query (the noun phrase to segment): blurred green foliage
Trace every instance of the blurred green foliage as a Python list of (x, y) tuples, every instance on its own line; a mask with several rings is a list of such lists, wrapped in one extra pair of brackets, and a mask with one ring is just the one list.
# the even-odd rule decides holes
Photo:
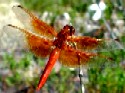
[(30, 54), (23, 54), (25, 55), (21, 58), (20, 59), (16, 58), (15, 57), (13, 54), (14, 53), (10, 54), (5, 54), (3, 57), (4, 64), (2, 65), (6, 66), (4, 67), (8, 69), (10, 73), (9, 76), (8, 75), (5, 79), (5, 81), (8, 86), (12, 86), (19, 85), (22, 83), (26, 83), (25, 84), (31, 80), (30, 78), (26, 80), (28, 81), (25, 81), (24, 78), (24, 73), (29, 70), (30, 69), (28, 69), (31, 64), (32, 63), (30, 63), (32, 59), (32, 55)]
[(95, 92), (99, 91), (99, 93), (124, 93), (125, 89), (125, 82), (124, 84), (125, 80), (125, 70), (123, 68), (119, 67), (115, 68), (106, 68), (102, 70), (100, 69), (93, 69), (91, 68), (88, 70), (89, 74), (89, 79), (90, 81), (88, 85), (87, 86), (89, 93), (93, 93), (95, 90)]
[[(76, 0), (78, 1), (74, 0), (48, 0), (50, 1), (44, 0), (21, 0), (21, 3), (25, 6), (33, 10), (41, 12), (45, 11), (45, 10), (56, 13), (56, 12), (64, 12), (65, 11), (66, 12), (67, 11), (66, 7), (70, 7), (69, 8), (77, 11), (78, 12), (83, 12), (84, 11), (85, 12), (87, 7), (86, 6), (86, 5), (91, 2), (87, 2), (92, 0), (85, 0), (84, 2), (81, 0)], [(61, 8), (61, 11), (60, 10)]]
[[(37, 58), (33, 55), (30, 53), (23, 53), (23, 56), (19, 59), (17, 59), (14, 55), (14, 53), (11, 54), (5, 54), (3, 57), (4, 64), (3, 65), (5, 69), (9, 69), (10, 74), (8, 73), (6, 77), (2, 77), (1, 75), (0, 80), (0, 81), (5, 83), (6, 85), (6, 87), (16, 87), (17, 91), (19, 88), (19, 91), (21, 87), (24, 88), (32, 85), (36, 87), (38, 83), (39, 79), (39, 77), (40, 77), (38, 73), (34, 73), (34, 76), (32, 77), (28, 76), (24, 76), (27, 75), (30, 70), (29, 68), (31, 68), (33, 64), (32, 62), (33, 60), (40, 69), (40, 67), (44, 68), (45, 66), (45, 62), (42, 61), (46, 61), (43, 59), (43, 60), (39, 58)], [(54, 68), (50, 75), (45, 85), (41, 90), (42, 91), (46, 91), (50, 92), (52, 91), (56, 91), (60, 93), (73, 93), (71, 92), (76, 91), (76, 93), (79, 93), (79, 88), (76, 88), (74, 79), (75, 78), (77, 74), (76, 74), (77, 72), (76, 71), (72, 71), (65, 67), (61, 67), (61, 69), (57, 72), (55, 72)], [(35, 70), (35, 68), (32, 68), (32, 70)]]
[(64, 14), (62, 13), (68, 12), (70, 15), (72, 19), (70, 20), (73, 21), (74, 21), (74, 19), (78, 12), (79, 13), (84, 14), (86, 12), (88, 4), (90, 4), (88, 3), (93, 1), (89, 0), (85, 0), (84, 2), (81, 0), (76, 0), (78, 1), (74, 0), (48, 0), (50, 1), (46, 0), (21, 0), (21, 1), (19, 0), (19, 3), (20, 1), (22, 5), (32, 10), (34, 10), (40, 13), (42, 13), (46, 11), (53, 13), (53, 16), (51, 20), (52, 22), (53, 23), (56, 16), (59, 15)]

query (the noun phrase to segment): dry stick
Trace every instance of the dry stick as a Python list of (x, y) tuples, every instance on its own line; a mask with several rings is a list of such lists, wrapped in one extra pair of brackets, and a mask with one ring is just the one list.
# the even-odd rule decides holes
[(84, 90), (82, 89), (84, 86), (82, 83), (82, 75), (81, 70), (81, 66), (79, 64), (79, 74), (80, 82), (80, 86), (81, 90), (80, 88), (81, 92), (82, 93), (84, 93)]
[(85, 86), (82, 84), (82, 80), (83, 72), (82, 74), (81, 64), (80, 66), (81, 63), (80, 56), (79, 52), (77, 55), (79, 64), (79, 70), (78, 68), (79, 72), (80, 83), (80, 87), (81, 93), (84, 93), (83, 87)]
[(82, 78), (81, 67), (80, 62), (80, 58), (78, 58), (79, 65), (79, 69), (77, 70), (79, 70), (79, 74), (80, 82), (81, 93), (84, 93), (82, 89), (82, 87), (84, 87), (82, 83)]

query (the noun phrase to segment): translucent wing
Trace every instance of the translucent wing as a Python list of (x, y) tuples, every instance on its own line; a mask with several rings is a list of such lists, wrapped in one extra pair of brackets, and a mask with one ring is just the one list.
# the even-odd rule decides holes
[(71, 36), (73, 37), (69, 37), (67, 41), (68, 41), (68, 45), (69, 44), (73, 43), (76, 49), (78, 49), (86, 51), (105, 51), (117, 49), (124, 49), (121, 43), (116, 40), (110, 39), (98, 39), (87, 36)]
[(59, 62), (64, 65), (70, 67), (79, 67), (80, 65), (90, 67), (94, 68), (92, 67), (99, 67), (103, 66), (104, 68), (104, 66), (113, 67), (117, 67), (118, 65), (117, 59), (116, 61), (115, 59), (112, 51), (100, 52), (88, 52), (82, 51), (72, 48), (69, 46), (65, 46), (61, 51), (59, 59)]
[(68, 46), (65, 46), (61, 51), (59, 59), (60, 63), (62, 63), (64, 65), (71, 67), (76, 67), (80, 65), (86, 65), (89, 61), (90, 63), (90, 59), (91, 60), (98, 55), (96, 53), (82, 52)]
[(15, 50), (26, 49), (26, 43), (24, 39), (24, 35), (18, 31), (18, 30), (8, 26), (4, 26), (1, 32), (0, 43), (0, 50), (8, 50), (12, 51)]
[(27, 10), (20, 6), (15, 6), (12, 8), (17, 17), (22, 23), (27, 30), (28, 28), (28, 30), (40, 35), (41, 35), (48, 38), (53, 39), (57, 34), (53, 27), (50, 26), (46, 23), (40, 20)]
[[(4, 27), (3, 35), (7, 36), (5, 37), (7, 38), (3, 37), (5, 38), (1, 38), (0, 42), (1, 44), (1, 48), (5, 48), (4, 42), (5, 43), (6, 43), (7, 46), (5, 47), (9, 48), (9, 46), (11, 50), (11, 48), (18, 49), (28, 48), (36, 55), (42, 57), (46, 57), (51, 52), (53, 44), (53, 41), (49, 39), (46, 39), (34, 33), (27, 31), (29, 30), (22, 29), (16, 26), (9, 25)], [(15, 48), (14, 46), (15, 43)]]

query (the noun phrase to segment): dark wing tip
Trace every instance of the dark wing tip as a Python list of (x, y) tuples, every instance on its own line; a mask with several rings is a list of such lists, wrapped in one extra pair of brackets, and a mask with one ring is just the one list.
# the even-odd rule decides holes
[(9, 24), (6, 26), (17, 28), (17, 27), (11, 24)]
[(13, 26), (10, 24), (6, 25), (9, 26)]
[(11, 8), (19, 7), (20, 8), (24, 8), (20, 5), (15, 5)]

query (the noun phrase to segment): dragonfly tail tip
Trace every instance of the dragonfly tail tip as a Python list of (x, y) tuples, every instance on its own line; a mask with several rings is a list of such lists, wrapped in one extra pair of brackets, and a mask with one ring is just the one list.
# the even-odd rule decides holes
[(38, 92), (40, 89), (39, 85), (36, 89)]

